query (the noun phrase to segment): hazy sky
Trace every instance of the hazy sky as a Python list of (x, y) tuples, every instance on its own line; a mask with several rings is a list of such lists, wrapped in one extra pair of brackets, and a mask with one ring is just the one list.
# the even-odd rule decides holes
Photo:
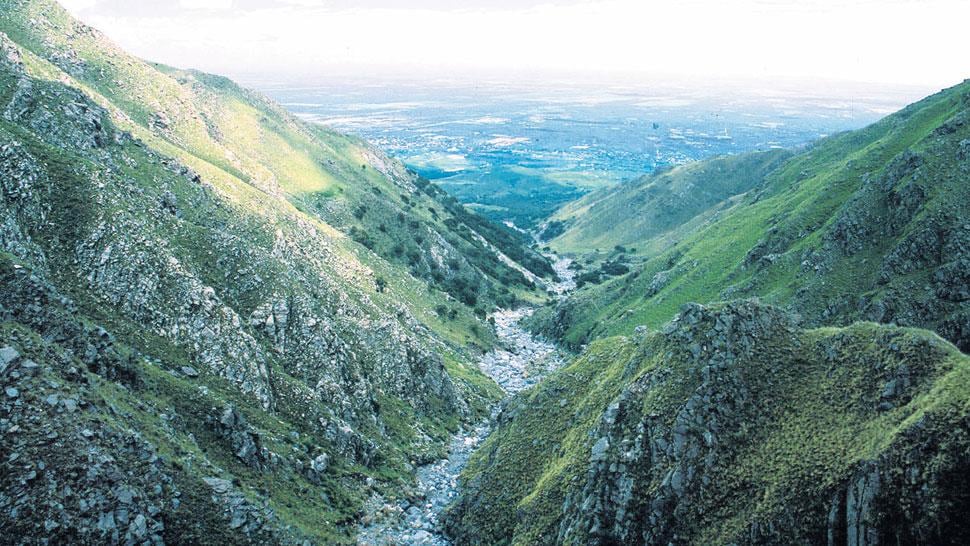
[(336, 70), (369, 73), (417, 71), (562, 71), (729, 77), (829, 79), (908, 84), (933, 89), (957, 83), (970, 75), (967, 37), (970, 8), (969, 0), (544, 0), (416, 0), (61, 0), (70, 10), (143, 58), (233, 75), (310, 76)]

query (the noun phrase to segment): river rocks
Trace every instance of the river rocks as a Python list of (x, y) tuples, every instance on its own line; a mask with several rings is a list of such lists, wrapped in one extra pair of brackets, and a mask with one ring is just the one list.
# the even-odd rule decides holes
[[(358, 530), (358, 544), (367, 545), (426, 544), (436, 546), (446, 546), (452, 544), (444, 533), (442, 518), (446, 510), (459, 496), (458, 478), (473, 452), (486, 438), (495, 422), (510, 417), (502, 415), (502, 404), (493, 409), (492, 421), (462, 431), (453, 438), (447, 458), (419, 466), (417, 470), (417, 484), (412, 496), (414, 503), (404, 507), (389, 505), (378, 495), (371, 498)], [(502, 346), (483, 356), (478, 366), (510, 395), (532, 387), (544, 376), (563, 364), (562, 355), (554, 345), (529, 334), (521, 327), (520, 322), (531, 314), (532, 308), (523, 308), (516, 310), (504, 310), (493, 314), (496, 333)], [(575, 287), (572, 270), (568, 268), (569, 260), (554, 260), (561, 277), (559, 287), (550, 290), (562, 296)]]
[(562, 297), (576, 289), (576, 275), (573, 269), (573, 259), (551, 255), (546, 257), (552, 260), (552, 266), (558, 280), (549, 287), (549, 290), (556, 295)]
[[(485, 439), (490, 429), (487, 422), (456, 435), (451, 444), (448, 458), (418, 467), (417, 472), (417, 486), (413, 496), (420, 500), (395, 516), (393, 509), (386, 509), (380, 500), (372, 500), (365, 521), (358, 533), (358, 543), (369, 545), (398, 544), (424, 544), (441, 546), (452, 544), (443, 534), (440, 518), (444, 511), (458, 496), (458, 477), (475, 448)], [(514, 311), (503, 311), (495, 315), (496, 331), (503, 345), (511, 350), (497, 349), (486, 355), (480, 361), (480, 368), (508, 392), (513, 393), (533, 385), (546, 373), (562, 362), (555, 347), (532, 337), (518, 326), (518, 321), (530, 312), (526, 309)]]
[(442, 531), (440, 519), (444, 511), (458, 496), (458, 477), (473, 451), (488, 434), (489, 427), (484, 423), (454, 436), (447, 458), (417, 468), (417, 485), (411, 496), (413, 504), (407, 502), (404, 507), (387, 504), (382, 497), (376, 496), (369, 501), (366, 513), (358, 530), (358, 545), (422, 544), (445, 546), (451, 544)]
[(558, 350), (553, 344), (537, 339), (517, 325), (533, 311), (527, 307), (518, 310), (501, 312), (493, 315), (496, 331), (504, 348), (493, 351), (480, 360), (479, 367), (507, 392), (513, 393), (534, 385), (544, 373), (556, 368), (562, 364)]

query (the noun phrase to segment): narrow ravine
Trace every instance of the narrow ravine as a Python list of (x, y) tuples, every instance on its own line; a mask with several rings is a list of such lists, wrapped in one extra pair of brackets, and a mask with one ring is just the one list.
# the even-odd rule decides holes
[[(452, 544), (441, 531), (440, 517), (445, 508), (458, 497), (459, 489), (458, 478), (472, 453), (490, 433), (489, 422), (484, 422), (475, 427), (463, 430), (453, 438), (448, 458), (417, 468), (417, 496), (422, 501), (411, 503), (405, 500), (390, 504), (380, 497), (372, 497), (365, 507), (365, 515), (358, 529), (358, 544), (364, 546), (419, 545), (446, 546)], [(547, 374), (564, 364), (562, 354), (554, 344), (534, 336), (521, 326), (520, 322), (534, 312), (534, 308), (523, 307), (518, 309), (502, 310), (493, 314), (499, 346), (483, 356), (479, 362), (480, 369), (500, 386), (509, 397), (536, 384)], [(560, 281), (549, 286), (549, 290), (561, 297), (576, 287), (570, 259), (551, 256), (554, 260), (553, 265)]]

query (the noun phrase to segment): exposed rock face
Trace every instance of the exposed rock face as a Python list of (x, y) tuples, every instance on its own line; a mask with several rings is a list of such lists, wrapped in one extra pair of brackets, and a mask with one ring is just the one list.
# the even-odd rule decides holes
[[(245, 149), (224, 129), (237, 105), (260, 124), (259, 138), (302, 139), (305, 157), (289, 148), (283, 158), (330, 169), (310, 174), (387, 202), (401, 222), (418, 221), (400, 202), (431, 203), (427, 195), (386, 195), (388, 190), (416, 192), (413, 173), (378, 152), (363, 154), (388, 176), (361, 175), (359, 152), (367, 146), (300, 123), (277, 106), (222, 79), (197, 73), (172, 74), (128, 56), (48, 0), (0, 0), (0, 27), (22, 44), (0, 32), (0, 462), (0, 527), (23, 536), (90, 543), (344, 543), (361, 501), (357, 490), (378, 487), (377, 480), (406, 474), (414, 457), (441, 449), (448, 427), (485, 410), (489, 393), (470, 379), (452, 380), (444, 363), (462, 367), (465, 347), (427, 327), (436, 303), (450, 301), (412, 275), (348, 239), (316, 211), (305, 212), (303, 198), (325, 200), (319, 187), (308, 193), (285, 186), (289, 164), (278, 164), (280, 150)], [(428, 262), (462, 257), (461, 237), (442, 223), (419, 226), (441, 255), (417, 257)], [(471, 326), (473, 310), (455, 302), (455, 311)], [(488, 275), (458, 260), (484, 286)], [(373, 290), (379, 273), (385, 290)]]
[(849, 482), (845, 489), (835, 494), (829, 512), (826, 537), (829, 545), (875, 546), (879, 543), (878, 522), (873, 501), (880, 491), (880, 474), (877, 468), (869, 468), (864, 466)]
[[(723, 438), (743, 422), (756, 422), (758, 411), (741, 362), (751, 361), (776, 339), (793, 338), (794, 326), (786, 314), (779, 310), (748, 304), (732, 306), (713, 313), (698, 305), (690, 305), (664, 330), (665, 343), (672, 347), (686, 348), (687, 372), (696, 386), (670, 422), (669, 415), (641, 414), (645, 395), (668, 388), (674, 379), (669, 367), (649, 372), (625, 389), (605, 411), (599, 426), (591, 435), (598, 438), (591, 449), (587, 481), (580, 493), (566, 498), (558, 542), (589, 540), (593, 544), (668, 544), (681, 534), (696, 512), (694, 496), (711, 486), (715, 468), (735, 448)], [(761, 372), (772, 374), (770, 367)]]
[(20, 219), (24, 217), (30, 217), (45, 221), (50, 208), (32, 198), (33, 192), (42, 174), (41, 170), (35, 158), (31, 156), (19, 141), (12, 139), (0, 145), (0, 188), (2, 195), (0, 202), (0, 245), (11, 252), (41, 266), (44, 264), (44, 255), (42, 251), (23, 228)]
[(165, 251), (167, 245), (145, 232), (147, 225), (132, 218), (116, 217), (112, 221), (95, 224), (91, 234), (78, 244), (75, 254), (76, 263), (84, 280), (112, 306), (152, 331), (192, 351), (201, 366), (238, 384), (241, 389), (253, 395), (265, 407), (270, 408), (272, 401), (267, 355), (251, 334), (245, 331), (243, 321), (235, 311), (221, 300), (214, 288), (205, 284), (172, 253)]
[[(185, 168), (175, 168), (173, 178), (163, 183), (156, 201), (161, 206), (151, 206), (151, 193), (105, 171), (75, 172), (80, 186), (72, 189), (88, 200), (83, 218), (73, 220), (78, 229), (68, 233), (74, 240), (61, 237), (53, 251), (70, 259), (70, 267), (92, 293), (132, 321), (192, 353), (195, 365), (230, 380), (269, 409), (275, 404), (269, 369), (273, 360), (280, 360), (318, 388), (318, 395), (344, 407), (339, 416), (344, 421), (356, 421), (356, 408), (367, 405), (375, 383), (386, 382), (393, 394), (422, 405), (427, 395), (458, 404), (441, 363), (408, 334), (400, 323), (420, 329), (406, 312), (398, 320), (374, 324), (367, 318), (376, 310), (354, 308), (324, 271), (309, 271), (296, 263), (302, 259), (334, 261), (327, 242), (319, 244), (302, 229), (276, 232), (291, 254), (264, 251), (237, 238), (225, 241), (225, 268), (232, 267), (255, 276), (232, 289), (241, 292), (260, 285), (256, 269), (281, 270), (270, 262), (290, 258), (283, 268), (291, 268), (294, 277), (328, 286), (335, 292), (322, 298), (307, 297), (302, 288), (290, 287), (288, 296), (277, 296), (251, 312), (247, 321), (230, 301), (236, 297), (210, 284), (183, 249), (171, 244), (157, 228), (179, 230), (179, 191), (194, 208), (224, 207), (208, 188), (186, 186), (186, 182), (198, 182), (198, 175)], [(21, 89), (11, 101), (23, 101), (8, 118), (42, 135), (51, 145), (69, 148), (93, 160), (118, 163), (135, 161), (127, 151), (119, 147), (91, 152), (113, 142), (113, 129), (105, 111), (73, 88), (43, 89)], [(37, 232), (50, 217), (50, 194), (62, 191), (60, 179), (37, 162), (23, 146), (13, 139), (0, 150), (0, 165), (4, 185), (0, 239), (5, 250), (36, 264), (44, 264), (52, 250), (42, 251), (28, 233)], [(16, 59), (16, 47), (4, 38), (4, 57)], [(99, 192), (107, 184), (119, 190), (113, 198)], [(275, 355), (255, 336), (266, 335)], [(147, 161), (169, 163), (149, 151)], [(119, 204), (128, 210), (114, 210)]]
[[(665, 342), (688, 347), (687, 372), (700, 380), (669, 422), (669, 414), (641, 413), (645, 396), (671, 386), (662, 369), (645, 375), (624, 390), (607, 409), (594, 436), (600, 438), (591, 448), (587, 480), (581, 491), (566, 498), (558, 542), (587, 541), (592, 544), (667, 544), (692, 535), (698, 523), (711, 520), (701, 508), (716, 497), (725, 466), (739, 463), (735, 458), (747, 435), (754, 441), (760, 434), (745, 431), (746, 427), (775, 426), (764, 421), (764, 384), (783, 374), (784, 360), (771, 362), (765, 348), (786, 339), (792, 340), (786, 350), (798, 355), (808, 349), (800, 346), (793, 323), (780, 311), (733, 305), (713, 314), (697, 306), (687, 307), (668, 328)], [(897, 503), (900, 496), (916, 495), (929, 502), (949, 500), (958, 485), (938, 483), (938, 478), (909, 454), (904, 440), (872, 462), (862, 460), (836, 490), (828, 507), (815, 498), (792, 499), (772, 520), (748, 522), (748, 530), (737, 539), (744, 543), (819, 542), (824, 535), (829, 544), (863, 546), (904, 541), (953, 543), (956, 534), (926, 527), (927, 518), (956, 519), (956, 512), (931, 515), (912, 504), (904, 512)], [(932, 368), (911, 369), (907, 363), (889, 363), (886, 379), (874, 385), (876, 413), (907, 405)], [(965, 456), (950, 463), (948, 473), (968, 462)], [(909, 477), (890, 484), (885, 476), (893, 473)], [(917, 439), (926, 428), (920, 423), (909, 435)], [(827, 508), (826, 526), (820, 525), (820, 509)], [(751, 363), (764, 358), (765, 368), (751, 369)], [(900, 352), (899, 342), (890, 342), (889, 351)]]
[(856, 298), (840, 293), (819, 298), (819, 294), (831, 291), (811, 279), (797, 294), (792, 306), (816, 324), (846, 321), (855, 317), (878, 322), (932, 328), (966, 351), (970, 345), (964, 333), (970, 330), (965, 302), (963, 265), (970, 255), (970, 230), (959, 207), (941, 207), (933, 199), (950, 190), (961, 175), (954, 171), (954, 157), (960, 155), (955, 133), (967, 130), (964, 110), (948, 120), (920, 145), (921, 151), (905, 150), (893, 158), (879, 175), (864, 173), (860, 187), (840, 209), (839, 214), (825, 232), (825, 245), (803, 257), (803, 270), (814, 275), (830, 275), (842, 268), (840, 261), (868, 253), (877, 256), (881, 263), (871, 265), (866, 275), (875, 273), (872, 285)]
[[(513, 541), (546, 544), (829, 544), (833, 545), (958, 544), (970, 537), (962, 515), (970, 506), (965, 494), (970, 436), (965, 393), (958, 383), (970, 375), (970, 359), (932, 335), (866, 324), (838, 329), (805, 330), (787, 312), (750, 301), (706, 307), (690, 304), (663, 331), (613, 343), (638, 347), (610, 358), (587, 356), (550, 378), (534, 395), (513, 401), (467, 477), (467, 488), (448, 524), (455, 536), (469, 543)], [(552, 453), (520, 458), (509, 451), (529, 444), (529, 437), (552, 447)], [(511, 525), (489, 527), (485, 521), (505, 520), (504, 509), (519, 507)], [(609, 355), (606, 341), (597, 344), (590, 355)], [(561, 413), (549, 408), (571, 392)], [(588, 385), (587, 373), (604, 379)], [(577, 441), (584, 445), (579, 451), (567, 446)], [(502, 492), (490, 488), (507, 483)], [(598, 417), (586, 421), (587, 411)]]
[(218, 418), (213, 418), (213, 425), (217, 433), (229, 443), (234, 454), (245, 464), (257, 470), (263, 468), (269, 460), (269, 452), (261, 446), (260, 436), (251, 429), (244, 416), (237, 411), (232, 405), (228, 405), (221, 412)]

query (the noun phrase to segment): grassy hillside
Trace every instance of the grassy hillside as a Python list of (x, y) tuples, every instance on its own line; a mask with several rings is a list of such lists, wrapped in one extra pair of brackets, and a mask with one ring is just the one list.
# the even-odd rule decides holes
[(791, 156), (791, 152), (778, 150), (719, 158), (675, 167), (618, 186), (601, 189), (565, 206), (551, 218), (550, 223), (560, 223), (565, 230), (548, 244), (559, 252), (580, 253), (611, 249), (617, 246), (632, 247), (641, 252), (657, 251), (664, 248), (641, 248), (637, 246), (683, 225), (699, 214), (732, 197), (750, 190), (763, 183), (765, 175)]
[(449, 529), (464, 544), (913, 544), (963, 544), (970, 536), (964, 515), (970, 504), (965, 470), (970, 462), (970, 359), (930, 332), (860, 323), (844, 328), (802, 329), (785, 311), (750, 302), (706, 306), (688, 305), (662, 332), (596, 341), (577, 359), (537, 387), (511, 401), (497, 418), (497, 429), (475, 455), (464, 476), (466, 492), (449, 516)]
[[(29, 541), (217, 543), (348, 543), (363, 500), (374, 493), (407, 495), (415, 463), (440, 457), (450, 434), (462, 421), (478, 421), (500, 391), (472, 362), (495, 338), (482, 318), (493, 305), (542, 297), (527, 273), (552, 274), (547, 263), (512, 232), (483, 221), (363, 142), (297, 121), (273, 103), (218, 77), (149, 64), (128, 55), (49, 1), (0, 1), (0, 377), (4, 389), (0, 397), (0, 527)], [(521, 269), (498, 260), (499, 253), (519, 259)]]
[(320, 219), (387, 260), (405, 266), (411, 273), (483, 313), (496, 303), (504, 304), (534, 287), (522, 273), (495, 261), (489, 243), (526, 258), (522, 263), (540, 276), (552, 276), (552, 270), (541, 256), (527, 248), (529, 242), (505, 227), (493, 226), (481, 234), (487, 242), (472, 236), (461, 218), (448, 212), (440, 194), (418, 190), (416, 175), (363, 142), (316, 125), (302, 123), (273, 102), (222, 77), (145, 63), (126, 54), (97, 32), (72, 19), (51, 0), (4, 0), (0, 21), (3, 30), (13, 40), (66, 74), (103, 106), (123, 116), (118, 125), (161, 152), (176, 157), (204, 176), (213, 170), (270, 196), (286, 198), (302, 211)]
[[(558, 306), (538, 311), (534, 326), (576, 347), (589, 343), (573, 362), (505, 405), (490, 436), (464, 473), (465, 492), (448, 517), (449, 530), (461, 544), (964, 544), (970, 537), (963, 515), (968, 508), (966, 469), (970, 461), (970, 360), (966, 355), (970, 318), (968, 283), (970, 144), (970, 81), (913, 105), (865, 129), (827, 138), (795, 154), (755, 155), (705, 162), (593, 195), (563, 210), (555, 245), (594, 265), (606, 255), (595, 276), (613, 278), (589, 283)], [(677, 210), (675, 195), (700, 182), (725, 190), (723, 197), (685, 198), (685, 210)], [(938, 332), (865, 322), (858, 319), (931, 328)]]
[[(641, 257), (628, 274), (580, 291), (559, 307), (536, 314), (536, 327), (577, 347), (599, 336), (629, 333), (639, 324), (655, 328), (669, 320), (685, 302), (707, 302), (755, 296), (800, 313), (810, 324), (846, 324), (859, 319), (934, 329), (966, 351), (970, 346), (970, 318), (966, 277), (970, 232), (967, 228), (970, 158), (970, 82), (966, 82), (910, 106), (865, 129), (829, 137), (778, 163), (763, 164), (771, 169), (760, 182), (737, 197), (723, 201), (687, 220), (688, 213), (666, 221), (660, 213), (662, 200), (643, 202), (643, 207), (619, 208), (628, 198), (623, 187), (599, 196), (585, 206), (583, 218), (552, 244), (577, 251), (599, 243), (622, 242), (636, 248)], [(699, 163), (679, 174), (714, 172), (728, 162), (754, 160), (750, 157)], [(676, 171), (645, 185), (647, 194), (655, 183), (675, 178)], [(742, 189), (735, 176), (727, 177), (728, 187)], [(605, 225), (619, 225), (618, 234), (605, 231)], [(692, 201), (691, 213), (707, 204)]]

